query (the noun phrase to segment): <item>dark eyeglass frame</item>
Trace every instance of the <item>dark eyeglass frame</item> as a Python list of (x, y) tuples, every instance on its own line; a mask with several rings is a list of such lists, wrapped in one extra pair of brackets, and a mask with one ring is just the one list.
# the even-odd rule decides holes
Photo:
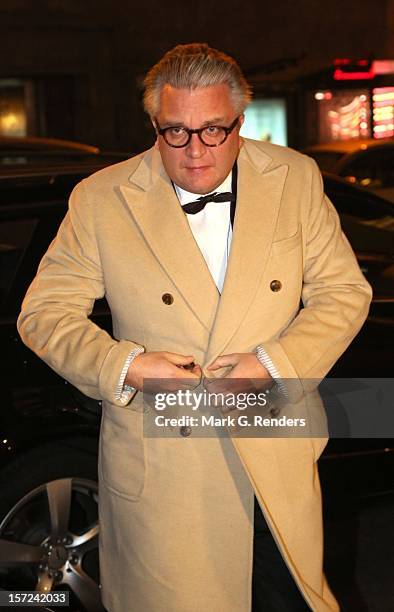
[[(216, 147), (222, 145), (227, 139), (229, 135), (234, 129), (239, 121), (240, 115), (235, 118), (235, 120), (228, 127), (224, 126), (212, 125), (208, 125), (197, 129), (193, 129), (187, 128), (183, 126), (170, 126), (166, 128), (161, 128), (156, 118), (154, 118), (156, 132), (163, 137), (165, 141), (170, 147), (177, 148), (183, 148), (187, 146), (190, 142), (193, 134), (197, 134), (200, 141), (204, 146), (211, 147)], [(214, 144), (208, 144), (203, 140), (202, 136), (202, 132), (208, 128), (211, 128), (214, 127), (224, 130), (225, 134), (223, 139), (220, 143)], [(166, 132), (177, 127), (180, 127), (187, 133), (188, 137), (185, 143), (181, 145), (176, 145), (172, 144), (167, 140), (166, 136)]]

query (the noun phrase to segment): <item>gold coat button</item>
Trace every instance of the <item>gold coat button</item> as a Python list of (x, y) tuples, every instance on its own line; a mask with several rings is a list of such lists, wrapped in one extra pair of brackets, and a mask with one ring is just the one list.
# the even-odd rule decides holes
[(171, 305), (174, 301), (174, 299), (172, 295), (168, 293), (166, 293), (162, 295), (162, 301), (167, 305)]
[(275, 279), (270, 282), (270, 287), (271, 291), (276, 292), (280, 291), (282, 287), (282, 284), (280, 280)]

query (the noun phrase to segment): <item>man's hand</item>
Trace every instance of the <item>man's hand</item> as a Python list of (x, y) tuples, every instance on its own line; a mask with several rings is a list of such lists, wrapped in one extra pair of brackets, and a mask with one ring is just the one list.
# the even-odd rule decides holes
[[(149, 392), (168, 391), (174, 391), (185, 388), (196, 387), (200, 383), (202, 372), (200, 366), (196, 364), (193, 356), (188, 356), (167, 352), (149, 352), (139, 354), (131, 363), (126, 376), (125, 383), (139, 390), (143, 390), (144, 380), (149, 379)], [(145, 385), (144, 390), (147, 390)]]
[(205, 370), (214, 371), (226, 367), (231, 367), (231, 369), (225, 377), (213, 379), (205, 378), (204, 383), (205, 388), (211, 392), (233, 394), (255, 392), (259, 390), (270, 388), (273, 383), (273, 379), (267, 370), (260, 362), (254, 353), (234, 353), (217, 357)]

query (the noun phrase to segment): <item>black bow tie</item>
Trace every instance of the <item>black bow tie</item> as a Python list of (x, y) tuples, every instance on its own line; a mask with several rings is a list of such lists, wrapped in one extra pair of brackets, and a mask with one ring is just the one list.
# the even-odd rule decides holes
[(196, 214), (205, 208), (206, 204), (209, 202), (234, 202), (236, 198), (234, 194), (230, 192), (221, 192), (223, 193), (214, 192), (214, 193), (202, 196), (195, 201), (189, 203), (182, 206), (183, 211), (188, 214)]

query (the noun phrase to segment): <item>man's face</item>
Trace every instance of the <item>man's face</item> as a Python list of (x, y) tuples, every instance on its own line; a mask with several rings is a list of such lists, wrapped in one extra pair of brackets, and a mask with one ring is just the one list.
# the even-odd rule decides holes
[[(157, 143), (166, 172), (175, 184), (188, 191), (200, 194), (206, 194), (216, 189), (223, 181), (229, 173), (238, 155), (240, 143), (239, 131), (244, 119), (243, 115), (239, 118), (239, 123), (228, 136), (226, 141), (222, 145), (215, 147), (208, 147), (201, 142), (197, 134), (193, 134), (189, 144), (182, 148), (174, 148), (168, 145), (162, 136), (158, 136)], [(228, 85), (223, 84), (200, 88), (192, 90), (175, 88), (167, 84), (162, 89), (160, 100), (160, 110), (156, 118), (160, 128), (179, 126), (195, 129), (211, 125), (228, 127), (233, 122), (237, 115), (232, 102)]]

